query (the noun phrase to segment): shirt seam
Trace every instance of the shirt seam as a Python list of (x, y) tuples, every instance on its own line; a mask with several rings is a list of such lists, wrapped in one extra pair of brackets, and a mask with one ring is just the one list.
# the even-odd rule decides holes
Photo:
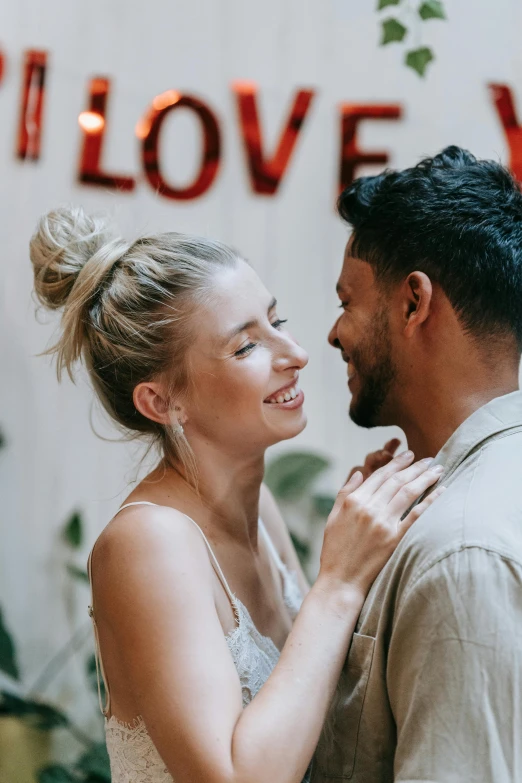
[[(479, 549), (502, 558), (522, 567), (522, 562), (513, 557), (512, 553), (499, 547), (489, 545), (476, 541), (468, 541), (452, 548), (443, 552), (434, 560), (424, 566), (420, 566), (418, 571), (412, 578), (410, 584), (400, 600), (398, 607), (399, 612), (421, 579), (429, 573), (434, 568), (445, 560), (454, 555), (469, 549)], [(469, 483), (464, 504), (463, 515), (463, 526), (465, 526), (468, 513), (468, 503), (475, 480), (476, 473), (483, 457), (483, 449), (479, 453), (478, 458), (473, 468), (473, 474)]]
[(510, 552), (491, 546), (478, 543), (469, 542), (446, 552), (433, 562), (419, 574), (414, 583), (409, 586), (408, 590), (402, 597), (398, 607), (397, 613), (399, 613), (410, 596), (421, 580), (431, 572), (435, 567), (451, 557), (467, 550), (477, 549), (511, 563), (522, 570), (522, 561), (514, 558)]

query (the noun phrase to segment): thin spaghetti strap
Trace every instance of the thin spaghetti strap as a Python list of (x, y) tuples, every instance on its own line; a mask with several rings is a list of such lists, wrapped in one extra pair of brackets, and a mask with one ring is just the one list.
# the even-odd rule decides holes
[[(201, 528), (192, 518), (185, 514), (183, 514), (197, 529), (203, 538), (207, 547), (212, 564), (217, 575), (232, 605), (232, 608), (237, 616), (236, 599), (230, 588), (211, 546)], [(130, 506), (139, 505), (145, 505), (156, 506), (159, 505), (148, 501), (136, 501), (124, 505), (118, 509), (117, 513)]]
[(117, 514), (124, 509), (130, 507), (130, 506), (143, 505), (157, 506), (158, 504), (153, 503), (148, 501), (136, 501), (125, 504), (118, 509), (116, 513)]
[(261, 518), (259, 518), (258, 523), (259, 529), (264, 539), (268, 549), (279, 571), (286, 575), (288, 570), (286, 565), (282, 560)]
[[(97, 626), (94, 613), (94, 607), (92, 573), (92, 555), (94, 550), (94, 546), (89, 555), (87, 565), (88, 574), (91, 592), (91, 604), (88, 608), (88, 612), (93, 624), (95, 647), (94, 653), (95, 659), (97, 682), (98, 698), (100, 709), (103, 715), (107, 717), (110, 710), (110, 705), (111, 701), (108, 680), (104, 669), (100, 646)], [(106, 700), (104, 705), (102, 700), (101, 689), (101, 680), (103, 680)]]
[(199, 525), (190, 517), (185, 514), (184, 515), (197, 529), (203, 538), (208, 550), (212, 565), (222, 584), (222, 585), (230, 600), (235, 613), (237, 614), (236, 599), (230, 588), (222, 570), (209, 542)]

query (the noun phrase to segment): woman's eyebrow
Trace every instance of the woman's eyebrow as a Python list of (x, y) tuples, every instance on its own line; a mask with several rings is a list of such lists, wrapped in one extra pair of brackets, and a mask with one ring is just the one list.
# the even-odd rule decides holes
[[(259, 325), (259, 321), (257, 319), (253, 319), (238, 325), (229, 331), (225, 338), (222, 340), (223, 346), (227, 344), (236, 336), (242, 332), (251, 328), (255, 327)], [(268, 313), (276, 307), (277, 301), (274, 296), (271, 301), (268, 307), (267, 312)]]

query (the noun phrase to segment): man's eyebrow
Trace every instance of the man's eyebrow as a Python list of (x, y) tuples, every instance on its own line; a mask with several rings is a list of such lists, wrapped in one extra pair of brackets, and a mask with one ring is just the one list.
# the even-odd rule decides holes
[[(258, 319), (252, 319), (237, 326), (232, 329), (226, 336), (221, 343), (224, 345), (228, 344), (234, 337), (238, 335), (242, 332), (251, 328), (255, 327), (259, 325)], [(267, 309), (267, 314), (276, 307), (277, 301), (275, 297), (273, 297)]]

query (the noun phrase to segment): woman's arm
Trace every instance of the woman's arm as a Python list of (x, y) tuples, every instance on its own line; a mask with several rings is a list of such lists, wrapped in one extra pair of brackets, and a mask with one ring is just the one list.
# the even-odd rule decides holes
[[(152, 739), (176, 783), (267, 783), (300, 783), (314, 751), (364, 597), (369, 586), (403, 534), (397, 526), (403, 512), (437, 477), (414, 466), (398, 475), (396, 463), (379, 471), (360, 487), (360, 477), (354, 477), (341, 492), (327, 524), (319, 577), (309, 592), (274, 671), (253, 701), (243, 711), (240, 685), (218, 617), (214, 601), (212, 568), (201, 535), (181, 514), (169, 509), (147, 507), (116, 521), (96, 548), (93, 569), (98, 626), (102, 640), (121, 652), (121, 666)], [(407, 518), (409, 525), (433, 499), (434, 493)]]

